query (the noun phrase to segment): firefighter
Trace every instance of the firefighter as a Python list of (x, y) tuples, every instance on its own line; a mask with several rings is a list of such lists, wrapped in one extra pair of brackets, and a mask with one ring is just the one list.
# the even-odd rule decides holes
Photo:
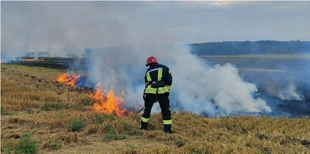
[(163, 120), (164, 132), (169, 134), (173, 134), (172, 127), (172, 123), (170, 106), (169, 93), (171, 88), (172, 82), (172, 77), (170, 69), (166, 66), (162, 64), (159, 64), (157, 58), (153, 56), (151, 56), (147, 58), (146, 66), (150, 66), (149, 67), (146, 72), (144, 77), (145, 83), (145, 87), (143, 96), (144, 102), (144, 108), (143, 113), (141, 117), (141, 130), (146, 130), (147, 128), (150, 117), (152, 107), (154, 103), (158, 101), (160, 106)]

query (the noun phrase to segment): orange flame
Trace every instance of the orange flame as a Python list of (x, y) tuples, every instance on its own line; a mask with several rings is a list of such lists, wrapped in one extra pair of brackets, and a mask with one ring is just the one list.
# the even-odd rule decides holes
[(62, 74), (57, 77), (57, 81), (59, 82), (68, 84), (72, 86), (75, 86), (77, 79), (81, 76), (77, 75), (68, 76), (67, 73), (64, 73)]
[[(112, 88), (108, 91), (102, 89), (100, 83), (98, 83), (94, 92), (89, 95), (89, 97), (98, 101), (99, 102), (97, 102), (93, 104), (93, 108), (97, 111), (102, 112), (106, 114), (114, 114), (114, 112), (117, 116), (121, 116), (130, 114), (133, 112), (128, 112), (128, 111), (124, 109), (125, 110), (120, 109), (120, 105), (124, 102), (124, 99), (122, 97), (116, 96)], [(59, 82), (68, 84), (72, 86), (75, 86), (77, 80), (80, 76), (78, 75), (68, 76), (65, 72), (57, 77), (57, 81)], [(123, 90), (121, 92), (124, 96), (124, 90)], [(105, 93), (106, 95), (106, 96), (104, 95)]]
[[(96, 111), (99, 111), (107, 114), (111, 114), (115, 113), (117, 116), (121, 116), (127, 114), (128, 114), (126, 110), (121, 110), (120, 108), (120, 104), (123, 103), (124, 99), (121, 97), (115, 96), (114, 92), (111, 88), (109, 91), (106, 91), (102, 90), (100, 82), (98, 85), (97, 83), (97, 87), (94, 93), (90, 94), (90, 98), (92, 98), (98, 100), (99, 102), (94, 103), (93, 106)], [(106, 97), (104, 97), (104, 93), (106, 93)]]

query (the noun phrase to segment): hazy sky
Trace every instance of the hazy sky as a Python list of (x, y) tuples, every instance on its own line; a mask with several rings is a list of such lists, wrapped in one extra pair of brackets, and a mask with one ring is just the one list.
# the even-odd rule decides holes
[(202, 42), (229, 41), (234, 41), (279, 40), (283, 41), (290, 40), (310, 40), (310, 1), (301, 1), (299, 2), (287, 1), (278, 2), (260, 1), (255, 2), (247, 1), (222, 2), (214, 1), (181, 2), (145, 1), (127, 1), (123, 2), (117, 1), (95, 1), (91, 2), (83, 1), (35, 1), (31, 2), (25, 1), (16, 2), (6, 1), (1, 1), (1, 49), (3, 52), (16, 50), (24, 51), (39, 50), (54, 50), (82, 48), (88, 47), (92, 48), (125, 45), (174, 44), (184, 44)]

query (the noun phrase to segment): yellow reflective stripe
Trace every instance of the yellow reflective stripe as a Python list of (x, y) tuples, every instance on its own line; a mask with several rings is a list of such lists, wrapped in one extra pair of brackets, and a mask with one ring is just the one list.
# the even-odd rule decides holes
[(171, 88), (171, 86), (167, 86), (169, 85), (165, 86), (165, 87), (169, 92)]
[(170, 73), (168, 74), (171, 74), (171, 70), (167, 71)]
[(172, 124), (172, 120), (163, 120), (163, 124), (166, 125), (171, 125)]
[(162, 72), (162, 68), (160, 68), (159, 70), (158, 68), (158, 72), (157, 76), (158, 74), (157, 79), (159, 81), (161, 81), (163, 73)]
[(149, 71), (146, 75), (148, 83), (149, 82), (151, 81), (151, 77)]
[(144, 122), (148, 122), (149, 120), (149, 118), (147, 118), (141, 117), (141, 121)]
[[(147, 87), (145, 91), (145, 93), (151, 93), (156, 94), (157, 89), (155, 88)], [(169, 92), (169, 91), (168, 87), (162, 87), (158, 88), (158, 93), (161, 94), (162, 93)]]
[[(152, 94), (156, 94), (157, 88), (153, 88), (149, 85), (150, 86), (146, 86), (148, 87), (146, 88), (144, 93)], [(167, 86), (163, 87), (159, 87), (158, 90), (158, 94), (162, 94), (168, 92), (169, 92), (169, 90)]]

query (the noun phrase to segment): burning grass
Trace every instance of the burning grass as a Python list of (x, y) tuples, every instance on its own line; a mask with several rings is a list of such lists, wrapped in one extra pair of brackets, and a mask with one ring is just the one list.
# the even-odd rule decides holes
[(44, 68), (2, 64), (1, 69), (1, 153), (17, 153), (23, 150), (27, 150), (27, 146), (20, 145), (28, 145), (39, 153), (143, 153), (310, 153), (310, 120), (308, 116), (294, 119), (285, 117), (276, 119), (267, 117), (258, 118), (249, 116), (231, 117), (205, 117), (185, 112), (174, 112), (172, 116), (173, 120), (173, 128), (176, 133), (169, 135), (162, 133), (162, 119), (160, 114), (151, 115), (149, 131), (139, 131), (140, 115), (136, 114), (130, 114), (123, 116), (96, 111), (94, 107), (98, 100), (89, 97), (94, 91), (78, 89), (68, 85), (59, 83), (54, 80), (65, 70), (48, 69)]
[[(121, 116), (126, 114), (128, 112), (124, 109), (125, 110), (120, 109), (120, 104), (125, 100), (121, 97), (117, 96), (116, 97), (113, 90), (106, 91), (102, 90), (102, 88), (100, 84), (98, 84), (94, 93), (90, 94), (90, 96), (89, 97), (97, 100), (97, 101), (93, 106), (96, 111), (99, 111), (104, 113), (109, 114), (115, 113), (117, 116)], [(102, 94), (106, 93), (106, 97)]]
[[(101, 88), (101, 83), (98, 83), (94, 92), (93, 92), (88, 96), (92, 99), (96, 100), (96, 101), (93, 105), (94, 109), (97, 111), (102, 112), (106, 114), (115, 114), (118, 116), (122, 116), (127, 114), (131, 114), (132, 112), (129, 111), (129, 112), (125, 109), (121, 109), (121, 102), (122, 104), (124, 100), (122, 97), (118, 96), (115, 95), (115, 93), (112, 88), (109, 90), (103, 90), (102, 86)], [(56, 80), (61, 83), (62, 83), (75, 87), (78, 79), (80, 78), (80, 75), (69, 75), (66, 73), (62, 73), (64, 74), (59, 75)], [(122, 91), (123, 96), (124, 95), (124, 91)]]

